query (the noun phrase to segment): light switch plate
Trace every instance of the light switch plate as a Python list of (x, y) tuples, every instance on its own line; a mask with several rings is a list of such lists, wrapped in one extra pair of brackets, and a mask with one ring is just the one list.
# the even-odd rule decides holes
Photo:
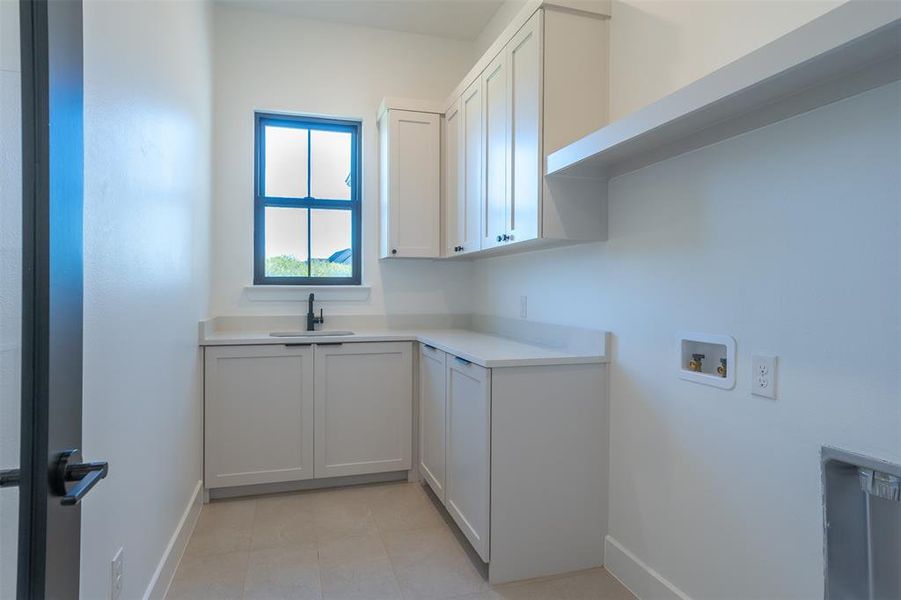
[(758, 356), (754, 355), (752, 359), (751, 388), (752, 394), (773, 399), (776, 399), (776, 367), (777, 361), (775, 356)]

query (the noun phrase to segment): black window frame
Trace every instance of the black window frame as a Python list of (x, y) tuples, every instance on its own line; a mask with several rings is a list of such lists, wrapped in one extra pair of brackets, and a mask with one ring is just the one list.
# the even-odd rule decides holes
[[(362, 214), (361, 181), (362, 146), (362, 123), (356, 120), (280, 114), (264, 112), (254, 112), (254, 272), (253, 285), (361, 285), (362, 262), (361, 257), (361, 226)], [(270, 197), (265, 195), (264, 185), (265, 161), (265, 129), (266, 125), (311, 130), (347, 132), (351, 134), (351, 200), (322, 199), (309, 197), (299, 198)], [(265, 211), (267, 207), (346, 210), (351, 212), (352, 273), (350, 277), (283, 277), (265, 276)], [(309, 253), (312, 240), (311, 217), (308, 215), (308, 266), (313, 257)], [(310, 154), (308, 150), (308, 178), (312, 176), (310, 172)]]

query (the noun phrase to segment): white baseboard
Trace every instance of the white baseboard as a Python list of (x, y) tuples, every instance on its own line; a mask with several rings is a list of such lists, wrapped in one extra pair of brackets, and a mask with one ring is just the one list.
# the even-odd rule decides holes
[(190, 500), (163, 554), (144, 595), (144, 600), (164, 600), (179, 563), (187, 545), (201, 511), (203, 495), (202, 481), (198, 481)]
[(607, 535), (605, 539), (605, 568), (640, 600), (691, 600), (690, 597), (641, 560), (611, 536)]
[(247, 485), (205, 489), (205, 503), (226, 498), (247, 497), (257, 495), (304, 491), (344, 486), (399, 481), (408, 479), (408, 471), (393, 471), (395, 472), (366, 474), (274, 483)]

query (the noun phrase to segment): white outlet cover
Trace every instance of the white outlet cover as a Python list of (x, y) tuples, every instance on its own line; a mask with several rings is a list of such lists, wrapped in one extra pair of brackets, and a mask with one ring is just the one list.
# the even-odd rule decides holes
[(751, 378), (751, 393), (758, 396), (776, 399), (776, 376), (777, 356), (752, 355)]

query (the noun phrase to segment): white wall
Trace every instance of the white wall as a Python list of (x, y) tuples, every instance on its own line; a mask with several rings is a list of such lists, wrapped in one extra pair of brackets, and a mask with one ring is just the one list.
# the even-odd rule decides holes
[[(693, 598), (811, 598), (823, 595), (822, 523), (819, 448), (826, 443), (897, 461), (901, 460), (901, 385), (898, 366), (901, 361), (901, 225), (899, 85), (895, 84), (613, 180), (610, 189), (609, 242), (479, 261), (476, 265), (477, 310), (508, 317), (518, 316), (520, 295), (529, 296), (529, 319), (610, 329), (614, 336), (611, 372), (611, 536)], [(831, 9), (837, 2), (614, 2), (611, 26), (611, 118), (623, 116)], [(738, 341), (737, 389), (726, 392), (676, 379), (675, 335), (685, 329), (730, 334)], [(755, 353), (779, 355), (778, 400), (750, 396), (750, 356)]]
[[(613, 0), (611, 8), (610, 71), (610, 120), (620, 118), (684, 86), (842, 4), (846, 0)], [(480, 57), (524, 5), (527, 0), (505, 0), (474, 42), (476, 58)]]
[[(528, 295), (529, 319), (608, 329), (614, 335), (611, 371), (611, 536), (693, 598), (811, 598), (823, 596), (822, 518), (819, 449), (825, 443), (901, 462), (901, 385), (898, 366), (901, 361), (901, 173), (900, 84), (896, 83), (766, 128), (629, 174), (611, 181), (609, 242), (479, 261), (476, 265), (477, 308), (509, 318), (518, 316), (520, 295)], [(683, 330), (728, 334), (737, 339), (737, 388), (728, 392), (678, 379), (675, 336)], [(778, 400), (750, 396), (750, 356), (755, 353), (779, 355)]]
[(255, 110), (284, 111), (363, 119), (363, 283), (372, 287), (370, 299), (362, 302), (325, 303), (325, 313), (381, 314), (466, 312), (469, 305), (469, 267), (462, 263), (440, 263), (433, 261), (378, 261), (378, 159), (376, 111), (382, 96), (444, 99), (472, 65), (472, 44), (453, 40), (305, 20), (280, 14), (217, 6), (215, 11), (214, 199), (213, 314), (290, 314), (307, 310), (304, 302), (252, 302), (243, 289), (252, 282), (253, 186), (253, 114)]
[(842, 4), (844, 0), (612, 0), (611, 46), (611, 120), (618, 119), (684, 86)]
[(142, 597), (201, 476), (200, 352), (196, 343), (197, 321), (208, 315), (210, 188), (211, 37), (209, 7), (201, 2), (106, 2), (90, 0), (84, 5), (85, 95), (85, 282), (83, 439), (85, 457), (110, 461), (110, 476), (96, 487), (83, 507), (81, 597), (94, 599), (109, 598), (110, 560), (121, 545), (125, 553), (125, 581), (122, 599)]
[(474, 48), (473, 57), (473, 64), (485, 53), (516, 15), (525, 5), (527, 0), (505, 0), (498, 8), (495, 13), (479, 34), (473, 44)]

